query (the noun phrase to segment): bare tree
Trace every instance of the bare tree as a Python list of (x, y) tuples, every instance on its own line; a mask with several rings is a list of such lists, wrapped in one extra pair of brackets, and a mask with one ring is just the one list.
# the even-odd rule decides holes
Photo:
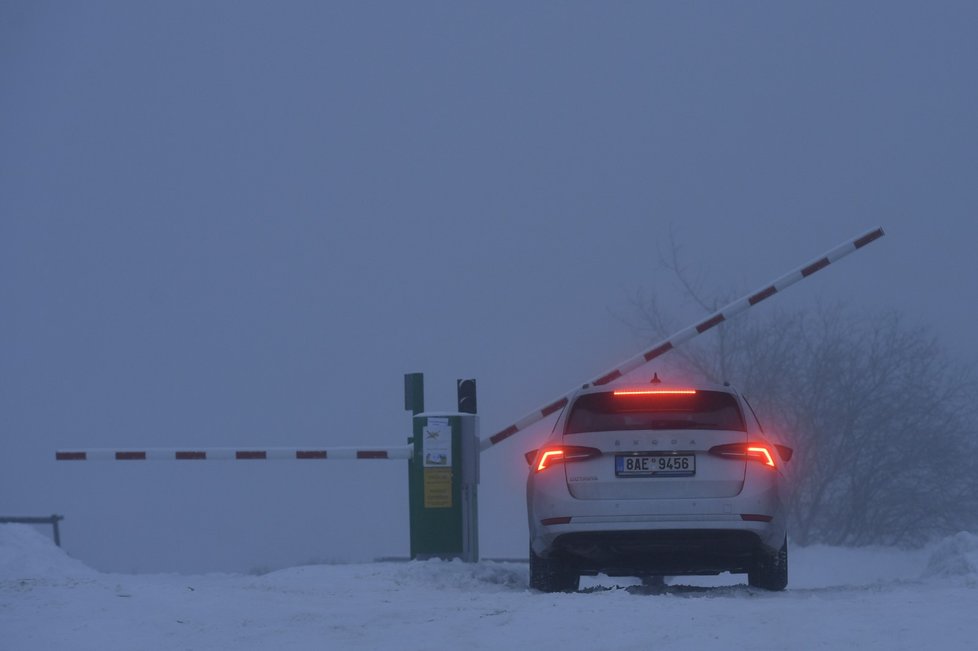
[[(711, 381), (730, 381), (748, 396), (766, 428), (774, 428), (793, 445), (791, 536), (801, 544), (820, 542), (845, 545), (886, 544), (916, 544), (934, 536), (978, 527), (978, 429), (975, 369), (952, 359), (928, 330), (908, 326), (897, 312), (866, 313), (837, 303), (801, 310), (746, 315), (675, 351), (684, 367)], [(654, 297), (638, 296), (634, 304), (638, 317), (637, 328), (655, 340), (667, 336), (676, 328)], [(682, 292), (705, 313), (717, 305), (703, 300), (695, 284), (685, 280), (674, 249), (665, 265), (679, 281)]]

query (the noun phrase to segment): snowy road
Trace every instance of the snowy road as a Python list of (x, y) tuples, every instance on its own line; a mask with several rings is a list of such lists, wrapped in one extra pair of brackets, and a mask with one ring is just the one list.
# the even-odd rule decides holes
[(253, 649), (697, 649), (978, 649), (978, 537), (963, 533), (923, 551), (853, 550), (819, 547), (793, 550), (790, 590), (776, 594), (750, 589), (731, 576), (692, 580), (679, 579), (663, 589), (652, 590), (626, 580), (586, 579), (579, 594), (544, 595), (527, 590), (527, 566), (520, 563), (411, 562), (296, 567), (263, 575), (127, 575), (98, 573), (71, 559), (33, 530), (22, 526), (0, 526), (0, 647), (5, 651), (64, 649), (90, 650)]

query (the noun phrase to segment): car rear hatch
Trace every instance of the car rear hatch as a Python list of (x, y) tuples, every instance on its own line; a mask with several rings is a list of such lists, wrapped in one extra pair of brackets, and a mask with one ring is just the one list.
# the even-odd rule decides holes
[(737, 399), (728, 392), (660, 389), (641, 389), (585, 394), (575, 401), (565, 427), (563, 444), (595, 449), (593, 456), (564, 464), (570, 494), (579, 499), (660, 499), (733, 497), (742, 490), (747, 461), (708, 454), (713, 446), (747, 442), (747, 432)]

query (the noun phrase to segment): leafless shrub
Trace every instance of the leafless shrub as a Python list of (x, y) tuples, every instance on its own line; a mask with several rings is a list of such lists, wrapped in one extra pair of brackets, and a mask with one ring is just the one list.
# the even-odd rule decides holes
[[(791, 472), (793, 497), (790, 534), (800, 544), (822, 543), (848, 545), (887, 544), (918, 544), (932, 537), (978, 528), (978, 407), (975, 369), (952, 358), (927, 329), (908, 326), (897, 311), (871, 313), (836, 303), (805, 309), (745, 314), (675, 351), (682, 366), (713, 382), (730, 381), (748, 396), (766, 428), (777, 430), (796, 450)], [(675, 325), (654, 297), (638, 296), (634, 303), (636, 328), (654, 340), (671, 335)], [(664, 263), (679, 280), (681, 291), (705, 313), (717, 307), (702, 300), (697, 287), (686, 281), (675, 255)]]

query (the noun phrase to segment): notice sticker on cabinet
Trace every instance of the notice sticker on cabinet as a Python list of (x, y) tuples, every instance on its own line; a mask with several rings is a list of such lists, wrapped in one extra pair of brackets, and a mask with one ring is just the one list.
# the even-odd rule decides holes
[(453, 503), (452, 496), (452, 473), (450, 468), (424, 468), (423, 485), (424, 508), (451, 508)]
[(447, 418), (429, 418), (422, 431), (423, 439), (423, 467), (441, 467), (450, 468), (452, 464), (452, 440), (450, 424)]

